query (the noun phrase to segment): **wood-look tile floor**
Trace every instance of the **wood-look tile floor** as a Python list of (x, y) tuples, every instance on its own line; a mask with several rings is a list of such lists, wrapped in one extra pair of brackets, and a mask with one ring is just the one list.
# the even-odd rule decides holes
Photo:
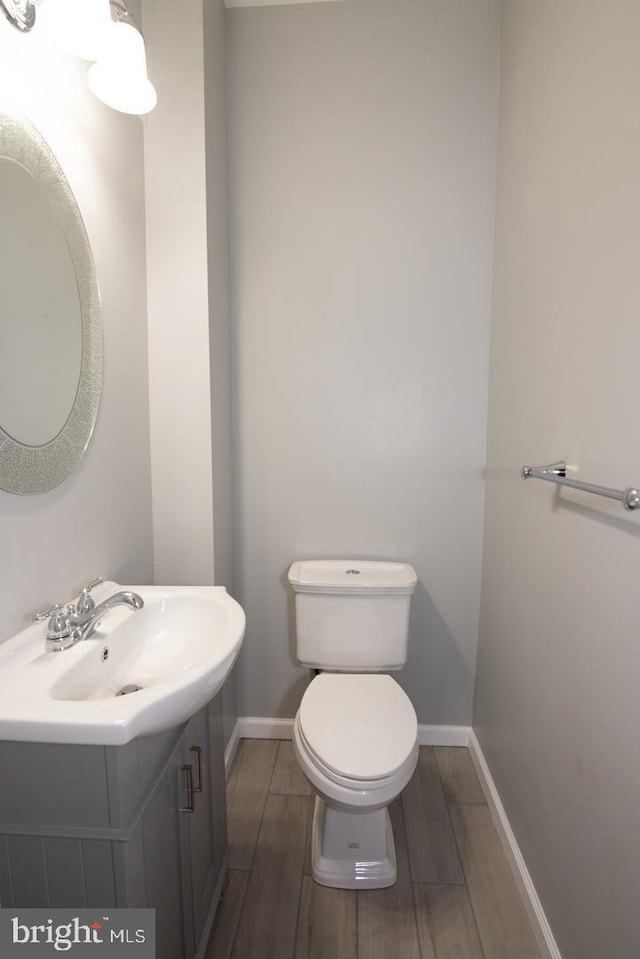
[(228, 785), (228, 813), (231, 854), (229, 873), (205, 959), (540, 959), (540, 954), (467, 749), (422, 746), (416, 772), (400, 798), (390, 806), (398, 864), (398, 880), (393, 887), (381, 890), (340, 890), (319, 886), (311, 879), (309, 851), (313, 796), (309, 785), (298, 767), (289, 741), (242, 740)]

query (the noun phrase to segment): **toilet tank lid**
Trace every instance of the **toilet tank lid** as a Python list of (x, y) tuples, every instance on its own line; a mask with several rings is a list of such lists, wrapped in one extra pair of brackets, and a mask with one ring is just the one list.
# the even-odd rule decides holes
[(306, 560), (293, 562), (289, 570), (288, 578), (295, 592), (321, 593), (378, 594), (412, 594), (417, 582), (417, 574), (409, 563), (366, 560), (345, 559), (333, 560)]

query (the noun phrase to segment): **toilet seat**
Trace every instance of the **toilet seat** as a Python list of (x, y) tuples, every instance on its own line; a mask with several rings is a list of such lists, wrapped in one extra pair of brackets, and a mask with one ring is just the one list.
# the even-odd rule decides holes
[(297, 717), (294, 724), (294, 748), (302, 768), (316, 789), (335, 800), (348, 803), (352, 802), (357, 805), (379, 804), (385, 796), (394, 797), (403, 788), (411, 777), (415, 768), (418, 750), (417, 742), (413, 749), (394, 775), (371, 780), (357, 779), (341, 776), (326, 765), (309, 747)]
[(321, 773), (337, 784), (359, 790), (376, 789), (387, 785), (397, 777), (403, 778), (408, 764), (413, 764), (417, 740), (417, 719), (414, 708), (406, 694), (395, 680), (385, 674), (350, 674), (322, 673), (313, 680), (304, 695), (296, 718), (298, 733), (309, 756)]

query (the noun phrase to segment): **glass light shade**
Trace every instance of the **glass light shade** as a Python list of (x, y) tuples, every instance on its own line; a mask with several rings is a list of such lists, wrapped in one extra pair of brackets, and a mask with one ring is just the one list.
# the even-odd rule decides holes
[(115, 24), (111, 17), (109, 0), (45, 0), (38, 12), (38, 29), (43, 30), (58, 47), (82, 59), (96, 61), (102, 56), (111, 31)]
[(92, 65), (88, 72), (88, 83), (93, 93), (106, 104), (116, 110), (130, 114), (141, 115), (149, 112), (155, 107), (157, 100), (156, 92), (147, 75), (145, 47), (141, 34), (130, 24), (119, 22), (113, 24), (108, 43), (100, 60)]

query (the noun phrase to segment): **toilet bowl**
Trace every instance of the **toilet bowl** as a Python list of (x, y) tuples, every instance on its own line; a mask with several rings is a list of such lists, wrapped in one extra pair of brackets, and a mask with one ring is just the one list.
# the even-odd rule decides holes
[(313, 678), (303, 697), (294, 724), (294, 748), (298, 762), (316, 792), (312, 834), (312, 875), (317, 883), (342, 888), (378, 888), (394, 884), (397, 872), (392, 828), (387, 808), (413, 775), (418, 755), (416, 714), (406, 693), (387, 673), (402, 668), (407, 660), (410, 600), (418, 581), (412, 565), (395, 561), (348, 559), (323, 559), (294, 561), (287, 577), (294, 593), (297, 662), (320, 673)]
[(394, 842), (387, 807), (399, 794), (413, 775), (418, 758), (417, 719), (411, 702), (400, 686), (387, 674), (334, 673), (326, 672), (314, 678), (304, 695), (294, 722), (294, 750), (301, 768), (316, 792), (312, 830), (312, 874), (315, 881), (323, 885), (345, 888), (379, 888), (394, 884), (397, 875)]

